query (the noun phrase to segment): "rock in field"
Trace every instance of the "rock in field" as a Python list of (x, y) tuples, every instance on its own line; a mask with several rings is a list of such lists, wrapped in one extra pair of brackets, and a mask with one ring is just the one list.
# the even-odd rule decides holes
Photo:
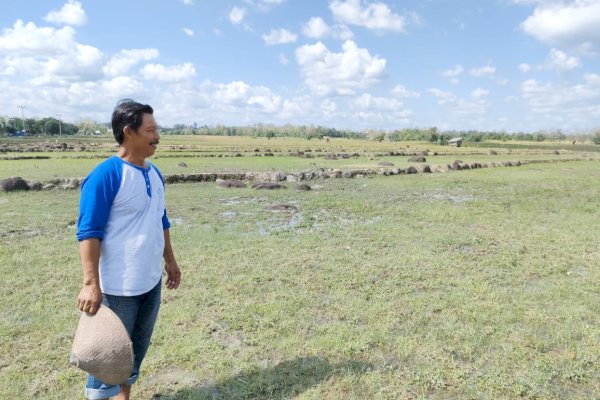
[(20, 177), (13, 177), (0, 181), (0, 189), (3, 191), (8, 192), (22, 190), (29, 190), (29, 185), (25, 180)]
[(286, 187), (278, 183), (272, 182), (259, 182), (261, 183), (256, 183), (251, 187), (254, 189), (258, 189), (272, 190), (279, 189), (285, 189)]
[(218, 180), (217, 183), (219, 187), (228, 188), (245, 188), (247, 187), (246, 183), (243, 182), (239, 180)]

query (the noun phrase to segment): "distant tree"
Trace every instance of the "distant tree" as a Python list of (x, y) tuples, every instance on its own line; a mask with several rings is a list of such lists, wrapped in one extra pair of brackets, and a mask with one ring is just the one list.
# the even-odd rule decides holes
[(59, 134), (60, 130), (59, 124), (58, 120), (52, 119), (48, 119), (45, 124), (44, 129), (45, 133), (53, 136)]
[(373, 138), (373, 140), (380, 142), (382, 142), (385, 138), (385, 134), (383, 133), (378, 133), (380, 134), (376, 134)]
[(597, 145), (600, 145), (600, 131), (599, 131), (597, 132), (596, 132), (592, 139), (593, 143)]

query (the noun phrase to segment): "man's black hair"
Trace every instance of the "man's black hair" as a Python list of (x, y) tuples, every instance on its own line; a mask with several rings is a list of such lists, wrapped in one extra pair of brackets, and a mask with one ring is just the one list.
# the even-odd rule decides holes
[(114, 136), (119, 145), (123, 144), (124, 136), (124, 128), (128, 126), (131, 129), (135, 131), (140, 127), (143, 121), (143, 114), (153, 114), (153, 110), (151, 106), (139, 103), (131, 99), (123, 99), (118, 101), (112, 115), (112, 127)]

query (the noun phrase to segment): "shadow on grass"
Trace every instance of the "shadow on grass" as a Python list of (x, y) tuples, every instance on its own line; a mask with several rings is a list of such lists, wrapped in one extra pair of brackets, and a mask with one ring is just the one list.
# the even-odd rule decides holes
[(310, 388), (317, 385), (333, 376), (345, 376), (361, 374), (374, 369), (371, 364), (355, 360), (332, 364), (326, 359), (315, 357), (305, 357), (282, 362), (272, 367), (264, 369), (256, 368), (239, 374), (226, 380), (203, 386), (192, 388), (185, 388), (173, 393), (158, 394), (153, 397), (154, 400), (218, 400), (233, 399), (256, 400), (281, 400), (291, 398), (300, 394)]

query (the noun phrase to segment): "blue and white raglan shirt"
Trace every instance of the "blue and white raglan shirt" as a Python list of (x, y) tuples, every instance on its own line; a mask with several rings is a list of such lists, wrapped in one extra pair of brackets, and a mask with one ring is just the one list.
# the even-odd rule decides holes
[(99, 266), (100, 284), (103, 293), (121, 296), (136, 296), (150, 291), (160, 281), (162, 274), (162, 260), (164, 248), (164, 230), (170, 227), (165, 207), (164, 188), (164, 181), (158, 169), (150, 163), (144, 168), (127, 162), (114, 155), (97, 166), (83, 182), (81, 187), (80, 212), (78, 220), (77, 239), (81, 241), (90, 238), (100, 238), (100, 262)]

